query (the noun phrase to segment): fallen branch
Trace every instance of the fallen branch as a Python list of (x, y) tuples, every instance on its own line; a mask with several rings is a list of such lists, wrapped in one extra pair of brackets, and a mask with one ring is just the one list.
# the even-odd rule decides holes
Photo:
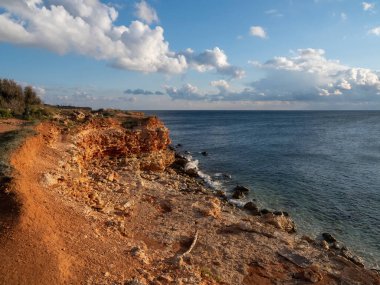
[(179, 256), (182, 257), (183, 257), (189, 254), (193, 249), (194, 248), (198, 238), (198, 235), (199, 231), (197, 230), (194, 237), (193, 241), (188, 250), (181, 255)]
[(174, 257), (169, 261), (178, 266), (182, 266), (184, 265), (183, 258), (191, 252), (195, 246), (198, 239), (199, 232), (197, 230), (194, 237), (191, 245), (190, 245), (189, 249), (182, 254), (178, 254)]

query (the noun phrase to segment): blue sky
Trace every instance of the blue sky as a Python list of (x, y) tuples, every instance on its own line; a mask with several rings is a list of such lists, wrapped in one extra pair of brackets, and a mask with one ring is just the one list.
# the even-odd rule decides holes
[(111, 1), (83, 0), (0, 0), (0, 78), (12, 78), (21, 83), (33, 85), (46, 102), (56, 104), (88, 105), (94, 107), (115, 107), (127, 109), (380, 109), (380, 1), (328, 0), (268, 0), (264, 1), (200, 0), (148, 0), (144, 1), (118, 0)]

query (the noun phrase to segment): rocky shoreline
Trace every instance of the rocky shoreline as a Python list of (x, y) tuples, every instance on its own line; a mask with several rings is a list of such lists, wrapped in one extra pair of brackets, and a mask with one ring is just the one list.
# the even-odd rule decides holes
[[(244, 199), (252, 190), (242, 185), (238, 185), (231, 189), (228, 194), (224, 191), (213, 188), (211, 183), (206, 180), (206, 185), (208, 185), (213, 194), (235, 206), (235, 205), (255, 216), (262, 216), (265, 222), (274, 226), (281, 230), (291, 233), (296, 233), (296, 225), (287, 212), (278, 210), (259, 209), (259, 208), (255, 200), (245, 202), (235, 201), (237, 200)], [(349, 260), (360, 267), (365, 267), (364, 261), (360, 256), (356, 255), (342, 242), (337, 240), (332, 234), (324, 232), (320, 234), (320, 236), (315, 239), (304, 235), (304, 239), (310, 242), (320, 246), (326, 250), (331, 250), (334, 254), (339, 255)], [(175, 162), (170, 166), (192, 177), (204, 180), (203, 175), (199, 175), (200, 171), (198, 167), (198, 163), (194, 164), (192, 158), (187, 151), (178, 152), (178, 148), (183, 146), (181, 144), (175, 147), (171, 146), (171, 148), (175, 153)], [(207, 156), (207, 152), (202, 152), (202, 156)], [(210, 178), (207, 174), (207, 179), (211, 179)], [(222, 175), (228, 176), (226, 173)], [(371, 270), (377, 271), (375, 268)]]
[[(158, 118), (145, 116), (139, 113), (80, 110), (59, 110), (52, 120), (37, 125), (38, 135), (28, 138), (22, 146), (12, 154), (11, 163), (15, 173), (6, 192), (18, 197), (20, 213), (16, 223), (1, 233), (0, 257), (3, 261), (0, 267), (0, 284), (251, 284), (380, 284), (380, 274), (363, 267), (360, 259), (353, 255), (330, 235), (325, 234), (322, 241), (296, 234), (294, 223), (286, 212), (260, 209), (251, 201), (238, 208), (225, 193), (212, 190), (184, 155), (177, 153), (170, 148), (169, 131)], [(249, 189), (239, 185), (231, 195), (238, 199), (244, 196)]]

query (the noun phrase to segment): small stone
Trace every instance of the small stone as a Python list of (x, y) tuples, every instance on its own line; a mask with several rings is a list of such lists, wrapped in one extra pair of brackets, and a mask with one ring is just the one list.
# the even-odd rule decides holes
[(112, 172), (108, 175), (107, 179), (108, 181), (113, 182), (115, 177), (114, 173)]

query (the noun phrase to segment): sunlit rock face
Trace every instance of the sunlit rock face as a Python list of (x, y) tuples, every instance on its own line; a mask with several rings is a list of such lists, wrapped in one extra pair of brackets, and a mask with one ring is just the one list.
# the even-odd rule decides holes
[(87, 123), (80, 127), (74, 139), (76, 146), (81, 150), (79, 159), (84, 163), (93, 159), (100, 159), (103, 157), (125, 157), (126, 159), (139, 158), (139, 162), (141, 170), (162, 171), (174, 161), (174, 153), (167, 148), (170, 143), (169, 131), (157, 117), (129, 117), (122, 120), (118, 120), (111, 118), (92, 119)]

